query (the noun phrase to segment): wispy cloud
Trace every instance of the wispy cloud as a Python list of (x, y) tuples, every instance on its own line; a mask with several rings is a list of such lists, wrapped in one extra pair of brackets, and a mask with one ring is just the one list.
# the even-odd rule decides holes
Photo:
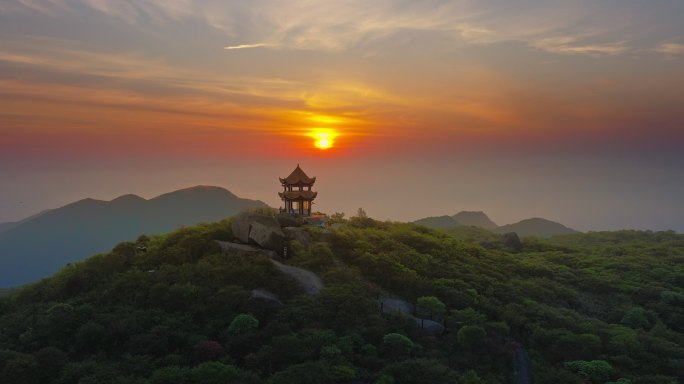
[[(279, 0), (264, 0), (256, 2), (227, 2), (218, 0), (74, 0), (67, 2), (52, 0), (6, 0), (0, 4), (0, 10), (7, 12), (38, 12), (55, 17), (73, 17), (80, 14), (100, 13), (119, 20), (127, 25), (135, 24), (142, 30), (153, 29), (155, 25), (171, 25), (180, 21), (199, 22), (229, 37), (234, 41), (267, 41), (267, 43), (232, 45), (225, 49), (241, 49), (274, 46), (284, 49), (342, 51), (409, 31), (437, 34), (451, 38), (456, 44), (495, 44), (503, 42), (517, 42), (522, 46), (557, 54), (568, 54), (597, 56), (622, 54), (634, 49), (649, 49), (642, 39), (653, 31), (651, 17), (626, 4), (616, 10), (607, 8), (604, 4), (580, 0), (583, 6), (553, 1), (534, 4), (527, 0), (514, 3), (495, 0), (490, 2), (427, 0), (419, 2), (382, 0), (318, 1), (313, 3), (309, 0), (291, 0), (285, 8)], [(624, 36), (624, 17), (607, 17), (615, 12), (629, 15), (630, 22), (637, 18), (641, 22), (631, 27), (632, 35)], [(656, 49), (662, 53), (679, 53), (679, 44), (667, 43)], [(583, 36), (581, 40), (564, 41), (552, 36)], [(676, 5), (669, 5), (668, 10), (675, 14), (679, 10)], [(647, 30), (637, 30), (647, 25)]]
[(529, 43), (532, 47), (553, 53), (562, 54), (581, 54), (595, 56), (607, 56), (620, 54), (630, 50), (625, 42), (599, 43), (592, 43), (584, 41), (578, 37), (572, 36), (556, 36), (558, 37), (545, 38)]
[(263, 43), (258, 43), (254, 44), (246, 44), (231, 46), (225, 46), (224, 49), (227, 50), (247, 49), (251, 48), (270, 47), (274, 46), (273, 44)]
[(684, 54), (684, 44), (672, 43), (663, 43), (656, 47), (653, 51), (664, 54), (673, 55), (679, 55)]

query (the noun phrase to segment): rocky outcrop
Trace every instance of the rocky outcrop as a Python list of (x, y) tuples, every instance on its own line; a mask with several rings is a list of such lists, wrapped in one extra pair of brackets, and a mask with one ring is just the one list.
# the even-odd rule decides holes
[(251, 291), (250, 299), (262, 300), (277, 308), (283, 307), (284, 305), (278, 298), (277, 296), (269, 291), (264, 289), (258, 288)]
[(414, 310), (413, 304), (403, 300), (395, 298), (388, 297), (380, 299), (380, 307), (383, 312), (393, 312), (411, 315)]
[(231, 226), (234, 237), (244, 244), (255, 244), (265, 249), (281, 252), (286, 245), (287, 241), (278, 221), (275, 217), (271, 216), (253, 213), (242, 213), (235, 218)]
[(287, 245), (287, 240), (283, 232), (275, 220), (276, 226), (273, 226), (272, 223), (268, 224), (264, 224), (259, 222), (253, 222), (249, 235), (249, 240), (266, 249), (282, 252), (283, 248)]
[(380, 308), (383, 312), (390, 313), (397, 313), (402, 314), (414, 319), (417, 326), (421, 328), (423, 334), (429, 336), (438, 336), (444, 333), (445, 329), (444, 325), (437, 321), (425, 319), (420, 317), (416, 317), (412, 314), (416, 313), (416, 307), (414, 304), (398, 298), (387, 297), (379, 299)]
[(283, 264), (275, 260), (271, 259), (271, 262), (275, 265), (277, 269), (296, 280), (300, 284), (307, 294), (318, 295), (324, 287), (322, 280), (314, 273), (304, 269)]
[(444, 325), (438, 322), (431, 320), (416, 318), (415, 319), (417, 326), (421, 327), (422, 333), (428, 336), (438, 336), (444, 333), (445, 329)]
[(501, 240), (500, 240), (503, 246), (514, 250), (518, 251), (522, 250), (523, 246), (521, 241), (517, 233), (513, 232), (509, 232), (502, 235)]

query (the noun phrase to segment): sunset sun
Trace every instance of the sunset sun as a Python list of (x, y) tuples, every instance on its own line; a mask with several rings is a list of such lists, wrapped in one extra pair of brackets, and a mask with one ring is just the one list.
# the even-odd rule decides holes
[(332, 148), (334, 144), (335, 133), (329, 130), (317, 130), (310, 135), (314, 138), (314, 146), (319, 149), (324, 150)]

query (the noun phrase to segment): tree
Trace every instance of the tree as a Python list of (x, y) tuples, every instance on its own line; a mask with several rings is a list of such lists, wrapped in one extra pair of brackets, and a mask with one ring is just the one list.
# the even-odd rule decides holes
[(422, 307), (426, 308), (436, 315), (442, 315), (446, 310), (446, 305), (436, 297), (432, 296), (425, 296), (417, 298), (417, 304)]
[(149, 381), (153, 384), (186, 384), (189, 380), (189, 371), (187, 368), (183, 368), (176, 366), (168, 366), (159, 369), (155, 371)]
[(45, 347), (35, 353), (34, 356), (35, 360), (38, 365), (38, 371), (46, 383), (52, 378), (57, 377), (60, 371), (67, 361), (67, 355), (60, 349), (53, 347)]
[(17, 354), (14, 358), (8, 361), (4, 364), (4, 368), (0, 372), (0, 381), (4, 383), (29, 384), (37, 384), (41, 382), (39, 374), (38, 366), (33, 356), (29, 355)]
[(341, 212), (336, 212), (329, 216), (328, 221), (329, 224), (344, 223), (346, 222), (345, 215), (345, 213)]
[(394, 357), (400, 357), (408, 355), (413, 350), (414, 344), (409, 338), (401, 334), (397, 333), (388, 333), (383, 337), (382, 344), (382, 349), (385, 354)]
[(212, 340), (206, 340), (200, 342), (196, 344), (194, 348), (194, 352), (195, 356), (198, 361), (206, 361), (215, 360), (219, 358), (224, 354), (224, 350), (220, 343), (216, 341)]
[(393, 377), (397, 384), (423, 384), (446, 383), (454, 383), (459, 382), (457, 373), (437, 360), (425, 359), (410, 359), (404, 361), (392, 364), (386, 367), (383, 373)]
[(234, 318), (229, 326), (228, 331), (232, 334), (241, 334), (249, 332), (257, 329), (259, 325), (259, 321), (255, 317), (250, 314), (239, 314)]
[(191, 369), (188, 374), (190, 381), (197, 384), (219, 384), (242, 383), (240, 370), (235, 366), (218, 362), (205, 362)]
[(612, 366), (607, 362), (603, 360), (584, 361), (580, 360), (578, 361), (572, 361), (565, 364), (568, 368), (576, 372), (593, 383), (603, 383), (608, 380), (612, 371)]
[(476, 350), (480, 348), (485, 344), (487, 335), (484, 329), (479, 326), (462, 326), (457, 333), (457, 341), (460, 346), (464, 348), (472, 351)]
[(641, 307), (634, 307), (626, 312), (621, 321), (621, 323), (635, 329), (639, 328), (648, 329), (650, 328), (650, 323), (648, 319), (646, 311)]

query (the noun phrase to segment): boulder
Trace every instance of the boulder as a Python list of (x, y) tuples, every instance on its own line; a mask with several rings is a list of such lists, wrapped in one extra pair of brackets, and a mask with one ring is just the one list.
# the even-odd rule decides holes
[(245, 212), (238, 215), (233, 221), (231, 227), (234, 237), (241, 242), (246, 244), (250, 243), (258, 245), (263, 248), (281, 252), (286, 244), (285, 236), (281, 229), (278, 221), (275, 217), (256, 213)]
[(521, 241), (517, 233), (513, 232), (509, 232), (502, 235), (501, 240), (500, 240), (503, 245), (508, 248), (518, 251), (522, 250), (523, 246)]
[(260, 247), (278, 252), (282, 252), (287, 245), (287, 240), (279, 225), (277, 225), (277, 221), (274, 220), (276, 225), (274, 227), (273, 223), (268, 224), (264, 224), (260, 222), (253, 222), (249, 233), (249, 240), (259, 245)]
[(258, 248), (248, 245), (230, 242), (220, 241), (217, 240), (216, 243), (218, 243), (224, 253), (252, 253), (261, 252), (262, 250)]
[(414, 308), (413, 304), (410, 303), (401, 299), (388, 297), (389, 298), (384, 298), (380, 300), (380, 304), (382, 312), (396, 312), (406, 314), (410, 314), (413, 312)]
[(284, 305), (278, 298), (277, 296), (269, 291), (264, 289), (258, 288), (252, 290), (250, 297), (252, 299), (262, 300), (268, 303), (274, 307), (283, 307)]
[(313, 272), (300, 268), (283, 264), (272, 259), (271, 261), (279, 271), (291, 277), (298, 282), (307, 294), (318, 295), (324, 287), (322, 280)]
[(248, 213), (241, 213), (235, 217), (231, 225), (233, 236), (241, 242), (247, 244), (249, 241), (249, 234), (253, 220), (256, 215)]
[(440, 323), (435, 321), (425, 319), (415, 318), (417, 326), (421, 327), (422, 333), (428, 336), (439, 336), (445, 331), (445, 327)]

